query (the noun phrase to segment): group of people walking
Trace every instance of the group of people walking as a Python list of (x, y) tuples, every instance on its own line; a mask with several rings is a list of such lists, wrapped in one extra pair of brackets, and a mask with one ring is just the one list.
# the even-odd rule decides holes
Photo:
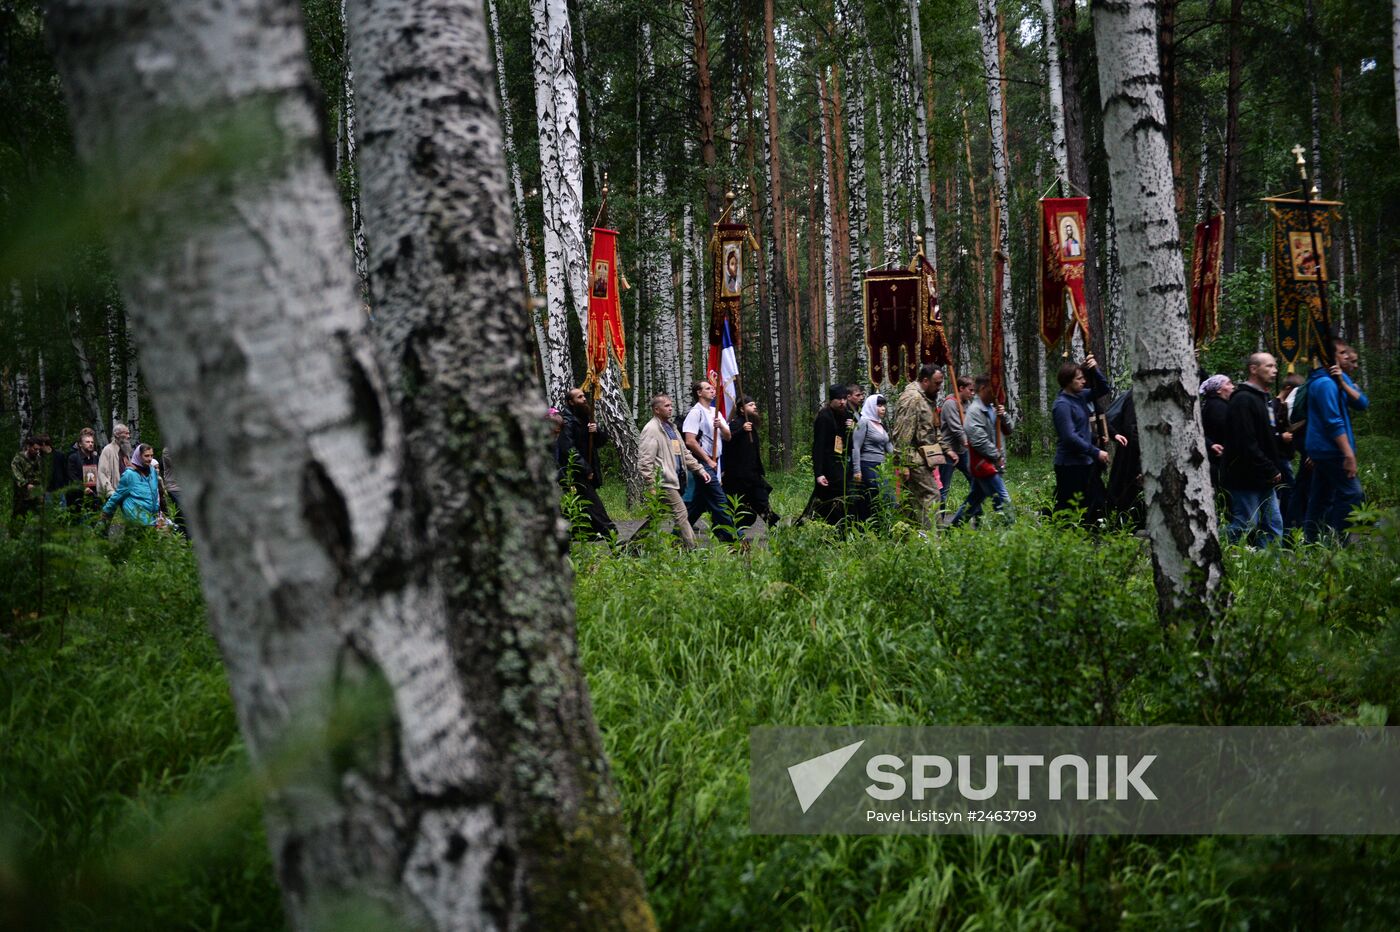
[(95, 431), (84, 427), (68, 451), (56, 451), (49, 434), (29, 435), (11, 462), (14, 524), (50, 504), (79, 519), (85, 516), (107, 523), (118, 513), (128, 523), (159, 528), (170, 526), (184, 533), (185, 528), (179, 505), (179, 487), (170, 473), (170, 450), (164, 450), (159, 461), (151, 444), (131, 444), (129, 427), (119, 423), (114, 426), (111, 441), (98, 452)]
[[(797, 520), (820, 520), (840, 527), (901, 517), (918, 528), (929, 529), (933, 515), (949, 511), (950, 493), (959, 473), (967, 484), (966, 497), (945, 523), (955, 527), (981, 518), (988, 504), (1007, 522), (1015, 520), (1006, 480), (1005, 438), (1012, 432), (990, 376), (958, 377), (945, 393), (943, 369), (926, 364), (894, 400), (856, 384), (832, 384), (812, 424), (811, 463), (813, 482), (809, 503)], [(1268, 352), (1249, 356), (1243, 383), (1218, 374), (1201, 382), (1202, 415), (1212, 480), (1227, 498), (1229, 538), (1266, 542), (1280, 537), (1288, 527), (1302, 527), (1309, 541), (1328, 531), (1344, 535), (1348, 514), (1362, 501), (1350, 415), (1370, 404), (1351, 378), (1357, 368), (1356, 350), (1337, 340), (1333, 367), (1315, 369), (1306, 381), (1289, 375), (1281, 392), (1273, 394), (1278, 365)], [(661, 393), (651, 399), (652, 417), (639, 434), (639, 467), (644, 483), (658, 488), (661, 506), (686, 548), (696, 547), (695, 523), (705, 514), (717, 539), (731, 543), (760, 517), (770, 526), (777, 522), (763, 465), (757, 403), (743, 396), (727, 420), (715, 407), (716, 387), (703, 379), (691, 385), (691, 407), (678, 424), (673, 398)], [(1115, 511), (1132, 523), (1142, 521), (1142, 478), (1131, 392), (1111, 402), (1112, 389), (1091, 354), (1081, 362), (1065, 362), (1056, 375), (1061, 389), (1050, 410), (1056, 435), (1054, 509), (1092, 526)], [(597, 494), (602, 474), (597, 451), (608, 442), (582, 391), (574, 389), (552, 415), (558, 429), (556, 447), (561, 482), (578, 497), (584, 529), (594, 537), (615, 539), (616, 528)], [(1296, 451), (1304, 457), (1296, 474), (1290, 462)]]
[[(1271, 354), (1259, 351), (1248, 358), (1244, 380), (1237, 384), (1228, 375), (1216, 374), (1201, 382), (1202, 416), (1213, 485), (1226, 496), (1229, 519), (1226, 532), (1233, 541), (1247, 536), (1261, 544), (1278, 540), (1290, 529), (1301, 528), (1307, 541), (1315, 541), (1327, 533), (1345, 539), (1350, 514), (1365, 500), (1359, 477), (1353, 413), (1368, 410), (1370, 400), (1352, 379), (1359, 367), (1359, 353), (1343, 340), (1333, 340), (1333, 365), (1313, 367), (1306, 380), (1292, 373), (1285, 378), (1282, 389), (1274, 393), (1279, 364)], [(1300, 457), (1296, 471), (1293, 457)]]
[(889, 399), (883, 394), (866, 395), (863, 386), (834, 384), (828, 388), (827, 402), (814, 421), (812, 447), (814, 486), (810, 504), (803, 514), (837, 525), (887, 519), (902, 511), (905, 518), (920, 528), (928, 528), (933, 513), (944, 509), (955, 475), (961, 473), (968, 481), (969, 493), (951, 521), (956, 525), (979, 518), (987, 501), (1009, 520), (1013, 519), (1010, 497), (1005, 484), (1005, 436), (1010, 433), (1003, 407), (996, 403), (994, 384), (989, 376), (959, 378), (953, 390), (941, 396), (945, 375), (939, 367), (925, 364), (898, 397), (891, 413)]
[[(760, 517), (771, 526), (780, 519), (771, 509), (768, 485), (760, 452), (758, 403), (746, 396), (738, 399), (730, 421), (715, 406), (716, 390), (710, 382), (702, 380), (691, 385), (692, 406), (677, 427), (674, 400), (664, 393), (651, 397), (652, 418), (639, 433), (638, 466), (644, 483), (658, 489), (661, 506), (674, 523), (676, 531), (687, 549), (696, 547), (695, 522), (708, 514), (712, 532), (720, 541), (733, 542)], [(597, 421), (582, 389), (570, 389), (561, 407), (548, 413), (556, 431), (555, 450), (560, 482), (582, 507), (577, 528), (598, 539), (616, 539), (616, 528), (598, 494), (602, 475), (598, 452), (610, 439)]]

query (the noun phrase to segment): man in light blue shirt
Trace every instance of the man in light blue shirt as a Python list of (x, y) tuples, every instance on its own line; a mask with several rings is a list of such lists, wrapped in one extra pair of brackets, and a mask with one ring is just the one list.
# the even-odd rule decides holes
[(1355, 441), (1350, 410), (1366, 410), (1370, 400), (1355, 385), (1348, 373), (1355, 370), (1358, 358), (1354, 349), (1337, 339), (1334, 343), (1334, 365), (1328, 370), (1319, 366), (1309, 375), (1307, 397), (1307, 428), (1305, 452), (1315, 468), (1304, 526), (1305, 538), (1310, 541), (1317, 540), (1324, 525), (1345, 539), (1347, 521), (1352, 509), (1364, 502), (1364, 494), (1359, 480)]

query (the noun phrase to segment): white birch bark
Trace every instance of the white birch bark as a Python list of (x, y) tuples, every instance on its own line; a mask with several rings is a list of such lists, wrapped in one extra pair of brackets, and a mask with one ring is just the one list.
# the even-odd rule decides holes
[(849, 56), (843, 100), (847, 146), (847, 200), (849, 219), (849, 281), (844, 284), (847, 305), (842, 314), (852, 327), (855, 373), (863, 382), (868, 370), (867, 350), (864, 337), (864, 316), (862, 290), (864, 271), (869, 264), (870, 224), (869, 219), (865, 129), (866, 103), (865, 95), (866, 55), (868, 46), (862, 0), (838, 0), (835, 13), (843, 27), (847, 48), (853, 50)]
[(883, 265), (897, 248), (898, 233), (894, 207), (895, 197), (891, 190), (895, 180), (891, 177), (889, 160), (886, 149), (889, 138), (885, 130), (886, 123), (880, 87), (877, 82), (873, 90), (873, 95), (876, 129), (876, 148), (878, 156), (879, 184), (881, 199), (881, 232), (882, 254), (876, 257), (875, 265)]
[[(574, 69), (572, 41), (566, 0), (531, 0), (537, 113), (539, 124), (543, 201), (547, 315), (546, 342), (541, 354), (552, 399), (560, 399), (572, 380), (568, 353), (567, 306), (571, 306), (581, 331), (587, 333), (588, 281), (583, 209), (583, 169), (579, 130), (578, 87)], [(599, 408), (603, 426), (612, 438), (632, 500), (642, 492), (637, 461), (637, 430), (633, 418), (616, 418), (625, 408), (614, 366), (610, 363), (600, 382), (603, 393), (615, 396)]]
[(118, 386), (120, 377), (121, 357), (119, 349), (120, 322), (118, 318), (119, 312), (114, 304), (108, 304), (106, 308), (105, 321), (108, 373), (108, 398), (110, 415), (106, 427), (111, 430), (120, 419), (118, 397)]
[(347, 0), (341, 0), (340, 9), (341, 24), (346, 36), (344, 51), (344, 67), (342, 77), (342, 97), (341, 120), (343, 125), (345, 161), (348, 168), (351, 242), (355, 269), (360, 286), (361, 299), (367, 311), (372, 308), (372, 295), (368, 271), (368, 252), (360, 206), (359, 175), (357, 148), (357, 128), (354, 83), (354, 74), (348, 40)]
[[(366, 124), (364, 207), (371, 242), (387, 244), (372, 256), (382, 321), (375, 331), (390, 367), (389, 390), (404, 418), (406, 476), (399, 489), (402, 521), (384, 559), (402, 559), (406, 584), (390, 590), (403, 618), (374, 632), (390, 655), (407, 647), (421, 661), (444, 658), (444, 667), (410, 679), (408, 688), (430, 705), (431, 715), (403, 726), (408, 745), (423, 742), (417, 764), (425, 785), (438, 791), (399, 867), (403, 881), (438, 928), (560, 928), (585, 916), (625, 926), (649, 920), (578, 661), (563, 523), (538, 405), (532, 407), (527, 314), (510, 214), (510, 190), (481, 2), (441, 4), (416, 0), (355, 0), (350, 39), (359, 53)], [(585, 307), (582, 254), (567, 261), (574, 308)], [(572, 178), (581, 171), (576, 135), (564, 131), (560, 161)], [(611, 367), (605, 375), (599, 421), (611, 429), (609, 406), (621, 402)], [(445, 760), (440, 733), (463, 736), (456, 760)], [(581, 234), (581, 214), (563, 220)], [(613, 434), (626, 464), (626, 438)]]
[(695, 237), (693, 208), (688, 199), (683, 209), (681, 249), (681, 332), (679, 365), (680, 369), (679, 381), (683, 382), (693, 377), (694, 369), (694, 341), (695, 323), (699, 309), (697, 301), (697, 276), (695, 258), (692, 246)]
[(34, 431), (32, 397), (29, 384), (29, 378), (26, 370), (20, 369), (16, 373), (13, 379), (13, 394), (18, 430), (18, 446), (22, 447), (26, 438), (32, 435)]
[(1400, 0), (1392, 0), (1392, 61), (1393, 81), (1395, 97), (1395, 110), (1397, 131), (1400, 135)]
[[(71, 295), (67, 295), (65, 301), (66, 315), (70, 339), (76, 357), (80, 384), (80, 393), (87, 424), (93, 428), (100, 448), (107, 445), (107, 433), (98, 396), (96, 381), (83, 338), (81, 310)], [(56, 455), (66, 455), (67, 447), (56, 445)]]
[(36, 350), (37, 367), (40, 423), (47, 425), (51, 423), (51, 413), (48, 402), (46, 364), (42, 346)]
[(1126, 305), (1126, 327), (1135, 337), (1133, 348), (1134, 393), (1160, 621), (1165, 625), (1188, 619), (1202, 630), (1222, 605), (1224, 574), (1200, 420), (1180, 238), (1173, 203), (1173, 183), (1157, 49), (1155, 7), (1151, 0), (1123, 0), (1094, 4), (1093, 18), (1113, 204), (1118, 221), (1124, 285), (1131, 299)]
[(1001, 86), (1001, 74), (998, 45), (997, 0), (978, 0), (982, 58), (987, 93), (993, 174), (998, 206), (997, 217), (998, 250), (1008, 258), (1002, 265), (1002, 279), (1005, 386), (1008, 418), (1013, 424), (1020, 418), (1020, 369), (1019, 320), (1011, 276), (1008, 191), (1009, 169), (1002, 115), (1004, 105)]
[(131, 442), (133, 446), (140, 441), (140, 431), (139, 364), (138, 359), (137, 343), (130, 328), (128, 326), (126, 346), (125, 385), (125, 422), (130, 431)]
[(1195, 201), (1195, 216), (1198, 222), (1204, 222), (1209, 194), (1210, 169), (1209, 124), (1209, 108), (1205, 107), (1202, 111), (1200, 134), (1201, 141), (1199, 154)]
[(1052, 121), (1052, 149), (1056, 165), (1057, 177), (1065, 188), (1066, 196), (1070, 194), (1069, 183), (1068, 154), (1066, 138), (1063, 82), (1056, 25), (1057, 14), (1054, 0), (1041, 0), (1043, 27), (1047, 56), (1047, 70), (1050, 106)]
[[(525, 207), (525, 198), (517, 148), (515, 144), (515, 121), (507, 86), (503, 43), (495, 0), (488, 0), (489, 20), (494, 51), (503, 140), (510, 177), (512, 194), (512, 213), (516, 242), (521, 255), (527, 294), (534, 295), (539, 293), (533, 254), (530, 244), (528, 220)], [(539, 345), (543, 347), (543, 330), (538, 312), (532, 307), (531, 318)]]
[[(69, 102), (78, 151), (94, 172), (93, 185), (113, 198), (130, 189), (123, 166), (168, 165), (196, 151), (219, 152), (219, 138), (257, 125), (272, 137), (256, 154), (153, 190), (110, 242), (129, 312), (129, 343), (147, 354), (147, 376), (168, 441), (189, 453), (181, 477), (211, 623), (228, 668), (230, 689), (250, 755), (265, 784), (268, 839), (292, 925), (305, 929), (326, 906), (359, 895), (402, 902), (383, 876), (379, 832), (387, 829), (349, 761), (337, 761), (324, 740), (334, 717), (328, 701), (349, 696), (342, 676), (369, 650), (367, 602), (357, 584), (361, 564), (376, 553), (394, 505), (387, 481), (398, 461), (392, 419), (360, 328), (364, 324), (344, 243), (345, 218), (322, 154), (322, 121), (312, 98), (299, 7), (289, 0), (236, 0), (213, 6), (165, 0), (60, 0), (49, 7), (48, 27)], [(461, 749), (451, 728), (434, 756), (451, 761)], [(405, 779), (418, 779), (421, 748), (407, 748)], [(362, 754), (395, 753), (368, 734)], [(400, 661), (430, 666), (405, 643)], [(384, 657), (379, 667), (404, 677), (410, 670)], [(422, 911), (405, 907), (397, 914), (417, 921)]]
[(781, 416), (785, 411), (782, 402), (784, 392), (789, 387), (784, 384), (782, 358), (784, 348), (780, 340), (778, 318), (786, 310), (776, 296), (779, 291), (777, 277), (781, 271), (776, 264), (776, 244), (775, 223), (777, 215), (774, 208), (773, 195), (772, 154), (769, 109), (765, 105), (762, 109), (762, 126), (765, 186), (764, 203), (764, 231), (771, 241), (764, 251), (763, 260), (766, 264), (767, 294), (768, 311), (767, 322), (772, 357), (767, 361), (771, 374), (771, 387), (773, 410)]
[(908, 0), (910, 24), (910, 66), (911, 76), (910, 89), (917, 133), (912, 146), (919, 190), (923, 221), (922, 231), (926, 253), (931, 264), (937, 267), (937, 231), (933, 205), (928, 146), (929, 134), (926, 103), (923, 52), (920, 17), (920, 0)]
[[(577, 86), (572, 63), (572, 38), (566, 0), (531, 0), (532, 40), (541, 176), (546, 311), (541, 355), (548, 397), (555, 402), (572, 383), (568, 338), (569, 295), (574, 292), (572, 256), (582, 256), (582, 165), (576, 160), (571, 164), (565, 163), (566, 136), (571, 136), (573, 151), (578, 152)], [(573, 309), (581, 327), (586, 328), (579, 305)]]
[(834, 384), (837, 378), (836, 355), (836, 301), (837, 285), (835, 275), (836, 245), (833, 240), (833, 228), (832, 209), (835, 194), (831, 169), (835, 155), (832, 151), (832, 102), (825, 98), (821, 102), (822, 125), (821, 138), (821, 155), (823, 202), (821, 235), (822, 239), (824, 316), (826, 356), (827, 384)]

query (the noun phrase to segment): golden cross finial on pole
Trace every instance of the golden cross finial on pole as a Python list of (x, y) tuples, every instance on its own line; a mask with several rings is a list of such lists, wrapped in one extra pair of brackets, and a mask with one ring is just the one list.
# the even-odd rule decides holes
[(1301, 178), (1305, 181), (1307, 180), (1307, 164), (1304, 155), (1305, 149), (1300, 145), (1295, 145), (1290, 151), (1295, 155), (1296, 163), (1299, 169)]

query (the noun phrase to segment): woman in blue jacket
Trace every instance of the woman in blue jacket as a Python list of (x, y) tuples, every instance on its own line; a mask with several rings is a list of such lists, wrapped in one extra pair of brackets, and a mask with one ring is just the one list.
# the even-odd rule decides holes
[[(1103, 510), (1105, 497), (1102, 474), (1109, 461), (1109, 453), (1095, 445), (1092, 428), (1092, 400), (1111, 393), (1111, 388), (1097, 367), (1095, 358), (1091, 353), (1082, 365), (1066, 362), (1061, 368), (1057, 377), (1062, 390), (1053, 404), (1052, 417), (1057, 436), (1054, 466), (1056, 478), (1055, 511), (1083, 507), (1086, 522), (1091, 524), (1099, 518)], [(1119, 436), (1119, 442), (1126, 447), (1127, 438)]]
[(119, 505), (125, 519), (146, 526), (157, 526), (160, 510), (159, 479), (151, 445), (139, 444), (133, 455), (132, 463), (121, 476), (117, 489), (106, 501), (102, 509), (105, 521), (110, 519)]

